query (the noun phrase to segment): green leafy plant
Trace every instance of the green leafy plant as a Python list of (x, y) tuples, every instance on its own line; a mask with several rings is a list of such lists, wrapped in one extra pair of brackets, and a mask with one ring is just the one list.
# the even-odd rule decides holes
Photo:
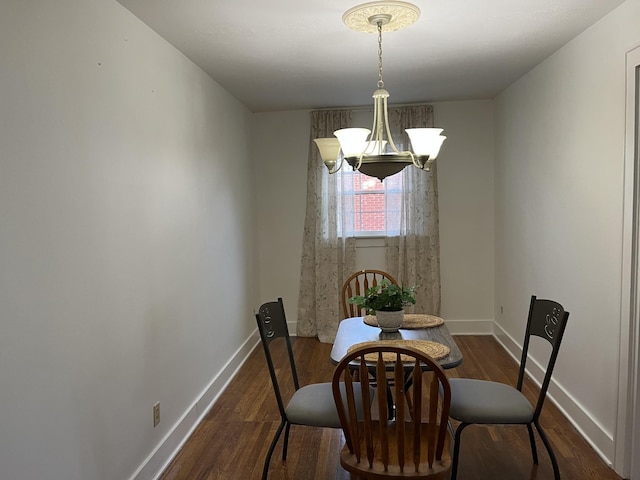
[(410, 287), (401, 286), (393, 284), (386, 279), (381, 281), (378, 285), (368, 288), (364, 295), (351, 297), (348, 301), (350, 304), (354, 304), (366, 309), (369, 314), (375, 311), (397, 311), (402, 310), (404, 306), (415, 304), (415, 294), (416, 286)]

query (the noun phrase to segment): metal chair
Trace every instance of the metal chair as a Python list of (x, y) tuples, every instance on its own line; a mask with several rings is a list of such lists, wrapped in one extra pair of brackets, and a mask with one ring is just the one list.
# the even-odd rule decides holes
[[(341, 453), (341, 464), (346, 471), (365, 479), (399, 478), (447, 479), (451, 468), (451, 434), (448, 427), (449, 402), (451, 398), (448, 380), (443, 370), (435, 360), (414, 348), (381, 344), (358, 349), (348, 355), (337, 365), (333, 379), (333, 393), (345, 438), (345, 445)], [(378, 384), (373, 405), (370, 407), (368, 369), (375, 368)], [(387, 389), (391, 390), (395, 405), (393, 418), (389, 415)], [(411, 395), (412, 409), (406, 404), (405, 395)], [(356, 371), (362, 380), (359, 384), (353, 381)], [(387, 373), (393, 376), (393, 386), (387, 383)], [(360, 406), (365, 414), (360, 418), (355, 413)]]
[(387, 279), (391, 284), (398, 284), (392, 275), (380, 270), (370, 269), (366, 269), (354, 273), (349, 277), (345, 281), (342, 288), (342, 302), (344, 318), (362, 316), (362, 307), (348, 303), (349, 298), (358, 295), (364, 295), (368, 288), (378, 285), (383, 279)]
[[(502, 383), (471, 379), (450, 379), (451, 393), (452, 397), (450, 413), (450, 417), (461, 422), (456, 430), (452, 472), (451, 480), (456, 480), (459, 457), (461, 433), (469, 424), (518, 424), (527, 425), (534, 464), (538, 465), (538, 459), (533, 429), (534, 424), (551, 459), (555, 480), (560, 480), (559, 468), (550, 443), (540, 424), (539, 419), (569, 314), (560, 304), (554, 301), (538, 299), (532, 295), (517, 384), (515, 388)], [(522, 393), (529, 342), (532, 335), (542, 338), (551, 344), (551, 352), (547, 363), (545, 376), (534, 408)]]
[[(280, 423), (269, 448), (264, 465), (262, 479), (266, 480), (272, 455), (283, 429), (285, 430), (282, 461), (286, 462), (290, 425), (304, 425), (316, 427), (340, 428), (341, 424), (335, 406), (331, 383), (322, 383), (312, 384), (300, 387), (299, 383), (282, 299), (276, 301), (263, 304), (255, 315), (281, 418)], [(287, 350), (290, 375), (286, 380), (289, 386), (293, 385), (294, 393), (286, 404), (283, 398), (281, 388), (271, 352), (272, 342), (279, 338), (283, 339)], [(280, 380), (285, 381), (286, 368), (280, 374)]]

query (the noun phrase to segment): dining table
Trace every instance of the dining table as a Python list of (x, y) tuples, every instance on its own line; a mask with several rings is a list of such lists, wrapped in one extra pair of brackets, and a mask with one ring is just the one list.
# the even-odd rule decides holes
[(351, 348), (358, 344), (382, 341), (392, 341), (392, 343), (404, 343), (411, 344), (411, 341), (424, 341), (435, 342), (435, 345), (443, 345), (447, 347), (448, 353), (440, 358), (435, 358), (443, 369), (455, 368), (462, 363), (463, 357), (461, 352), (444, 321), (438, 317), (432, 317), (441, 321), (436, 325), (420, 328), (406, 328), (400, 327), (397, 331), (391, 332), (384, 331), (367, 317), (350, 317), (340, 321), (330, 356), (332, 363), (337, 364), (348, 353)]

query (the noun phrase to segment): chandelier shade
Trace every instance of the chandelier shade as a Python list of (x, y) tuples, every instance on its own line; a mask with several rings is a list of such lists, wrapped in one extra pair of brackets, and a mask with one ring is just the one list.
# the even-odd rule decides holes
[(334, 173), (334, 169), (339, 157), (341, 147), (339, 142), (337, 138), (316, 138), (314, 141), (318, 148), (320, 155), (328, 169), (329, 169), (330, 173)]
[(365, 128), (346, 128), (334, 131), (334, 134), (337, 138), (342, 151), (345, 157), (359, 156), (363, 151), (368, 150), (367, 139), (371, 131)]
[(446, 137), (441, 134), (443, 130), (439, 128), (416, 128), (406, 129), (413, 150), (399, 150), (392, 138), (389, 126), (388, 113), (388, 103), (389, 93), (384, 87), (382, 76), (382, 32), (396, 30), (406, 27), (418, 19), (420, 11), (415, 5), (399, 1), (376, 1), (357, 6), (347, 11), (342, 18), (348, 27), (358, 31), (378, 33), (378, 87), (373, 94), (374, 103), (373, 122), (371, 130), (364, 128), (347, 128), (334, 131), (335, 137), (314, 139), (323, 161), (331, 174), (339, 171), (345, 161), (354, 169), (366, 175), (375, 177), (381, 180), (400, 171), (410, 164), (427, 171), (435, 160)]
[(446, 137), (441, 135), (443, 129), (437, 128), (412, 128), (405, 130), (409, 137), (414, 154), (421, 156), (428, 156), (431, 161), (435, 160)]

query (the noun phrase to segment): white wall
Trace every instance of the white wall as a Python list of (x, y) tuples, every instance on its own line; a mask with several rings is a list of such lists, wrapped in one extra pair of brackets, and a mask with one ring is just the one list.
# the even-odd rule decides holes
[[(54, 2), (23, 0), (4, 3), (0, 20), (0, 478), (10, 480), (46, 478), (72, 480), (124, 479), (133, 476), (156, 447), (171, 448), (173, 427), (188, 428), (206, 405), (208, 386), (253, 333), (252, 310), (258, 298), (253, 246), (253, 204), (248, 150), (250, 113), (200, 70), (114, 0), (61, 0)], [(152, 428), (152, 404), (161, 401), (161, 424)]]
[[(493, 320), (493, 101), (434, 102), (435, 124), (444, 129), (448, 138), (438, 159), (438, 171), (440, 215), (442, 293), (442, 315), (450, 321), (467, 321), (462, 328), (472, 332), (476, 320)], [(297, 321), (297, 312), (302, 234), (304, 223), (306, 195), (306, 168), (309, 144), (309, 111), (292, 111), (291, 112), (261, 113), (254, 116), (254, 155), (256, 162), (256, 194), (258, 199), (258, 213), (261, 295), (264, 301), (283, 296), (289, 322)], [(379, 262), (379, 257), (374, 250), (358, 256), (361, 262), (370, 256), (372, 263)]]
[(606, 459), (613, 461), (616, 418), (620, 312), (625, 98), (625, 52), (640, 42), (640, 1), (630, 0), (568, 44), (505, 91), (496, 100), (496, 144), (495, 189), (496, 202), (495, 245), (496, 257), (495, 308), (498, 313), (504, 305), (504, 314), (498, 317), (502, 338), (510, 348), (521, 345), (530, 294), (555, 299), (563, 304), (571, 314), (556, 370), (553, 395)]
[(460, 102), (434, 103), (436, 125), (445, 129), (444, 133), (448, 137), (437, 160), (440, 226), (442, 299), (442, 316), (450, 322), (465, 320), (461, 332), (475, 332), (472, 321), (494, 320), (493, 292), (494, 266), (493, 208), (494, 106), (493, 101), (467, 101)]
[(307, 183), (306, 185), (310, 121), (308, 112), (296, 111), (254, 114), (252, 126), (253, 135), (252, 150), (255, 172), (257, 219), (256, 224), (259, 255), (260, 287), (261, 303), (283, 297), (288, 322), (297, 322), (298, 289), (300, 276), (303, 231), (306, 205)]

